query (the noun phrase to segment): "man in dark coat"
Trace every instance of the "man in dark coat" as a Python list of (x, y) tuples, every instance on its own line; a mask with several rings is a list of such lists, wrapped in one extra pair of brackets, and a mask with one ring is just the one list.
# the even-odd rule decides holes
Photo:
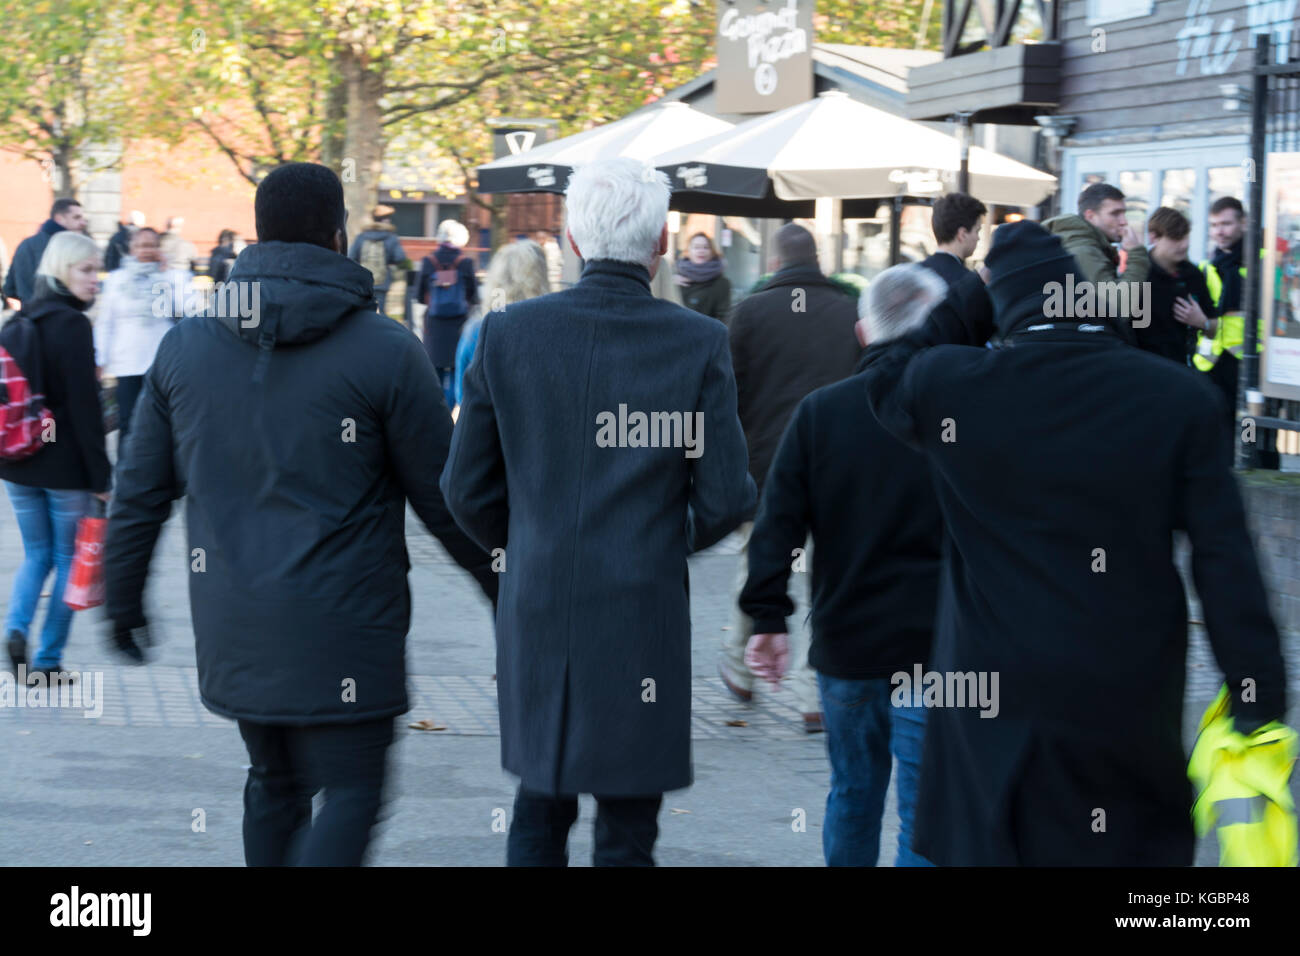
[(667, 177), (633, 159), (593, 162), (573, 173), (566, 199), (570, 243), (586, 264), (577, 286), (488, 313), (463, 384), (463, 399), (441, 485), (452, 514), (473, 538), (504, 564), (497, 621), (497, 669), (503, 767), (521, 778), (506, 850), (510, 865), (564, 865), (580, 792), (596, 795), (595, 865), (651, 865), (662, 793), (692, 783), (690, 627), (687, 555), (725, 537), (755, 507), (723, 323), (652, 296), (649, 283), (667, 246)]
[[(750, 473), (761, 493), (774, 453), (797, 404), (813, 390), (851, 376), (862, 353), (854, 329), (858, 319), (857, 302), (821, 273), (814, 237), (801, 226), (789, 223), (777, 230), (775, 241), (778, 270), (763, 287), (736, 305), (729, 321), (730, 347), (737, 385), (739, 413), (747, 441)], [(745, 648), (752, 631), (752, 621), (738, 607), (731, 631), (724, 632), (718, 668), (725, 686), (739, 701), (750, 702), (754, 678), (744, 663)], [(806, 646), (800, 643), (796, 669), (789, 681), (808, 733), (822, 730), (815, 675), (806, 660)], [(738, 598), (747, 576), (747, 553), (743, 548), (734, 592)], [(746, 542), (752, 526), (748, 521), (740, 529)]]
[(16, 249), (0, 294), (9, 299), (17, 299), (24, 302), (33, 297), (35, 273), (51, 236), (66, 229), (83, 232), (87, 222), (78, 200), (67, 198), (59, 198), (53, 203), (50, 215), (35, 234), (23, 240)]
[[(1045, 321), (1046, 286), (1079, 267), (1058, 241), (1035, 222), (1000, 227), (986, 261), (991, 277), (987, 297), (973, 276), (952, 290), (967, 321), (942, 323), (938, 308), (921, 332), (868, 351), (868, 393), (877, 418), (890, 432), (924, 451), (931, 463), (949, 537), (931, 665), (939, 684), (925, 676), (928, 722), (916, 824), (916, 850), (940, 865), (1189, 865), (1193, 859), (1192, 798), (1181, 739), (1187, 625), (1185, 595), (1172, 555), (1174, 530), (1186, 528), (1193, 550), (1193, 572), (1214, 652), (1231, 691), (1237, 729), (1246, 733), (1285, 713), (1283, 662), (1222, 434), (1216, 394), (1208, 383), (1163, 359), (1126, 345), (1114, 322)], [(996, 720), (969, 703), (970, 684), (982, 680), (996, 689)], [(993, 315), (1003, 348), (981, 348), (994, 330)]]
[(968, 194), (958, 192), (946, 194), (936, 201), (932, 209), (931, 226), (937, 242), (937, 250), (920, 263), (938, 274), (951, 288), (969, 273), (964, 263), (975, 251), (979, 243), (983, 217), (988, 212), (983, 203)]
[(1186, 259), (1190, 233), (1190, 222), (1182, 213), (1172, 208), (1160, 207), (1152, 214), (1147, 223), (1148, 234), (1152, 244), (1149, 250), (1150, 268), (1149, 324), (1134, 329), (1137, 346), (1154, 354), (1161, 355), (1188, 368), (1195, 350), (1198, 332), (1212, 338), (1217, 330), (1218, 312), (1207, 287), (1204, 275)]
[[(251, 762), (245, 793), (244, 844), (248, 864), (358, 865), (381, 804), (385, 757), (396, 716), (408, 710), (404, 646), (411, 616), (404, 531), (405, 502), (491, 598), (497, 585), (487, 556), (466, 538), (449, 515), (436, 483), (450, 442), (451, 418), (421, 344), (402, 326), (374, 313), (370, 273), (347, 259), (343, 191), (336, 175), (322, 165), (294, 163), (276, 168), (258, 187), (255, 202), (258, 243), (241, 254), (214, 315), (184, 320), (165, 335), (143, 384), (126, 453), (120, 460), (106, 543), (106, 609), (120, 647), (130, 652), (144, 621), (141, 599), (151, 552), (174, 499), (185, 494), (191, 569), (190, 587), (200, 694), (210, 711), (238, 720)], [(312, 822), (312, 795), (324, 788), (325, 806)]]
[[(878, 856), (882, 815), (891, 774), (891, 751), (897, 759), (897, 802), (900, 820), (896, 866), (928, 866), (912, 849), (913, 822), (926, 710), (909, 705), (891, 706), (891, 678), (926, 665), (932, 638), (943, 529), (927, 460), (886, 432), (870, 414), (861, 375), (811, 392), (797, 407), (770, 469), (749, 542), (749, 575), (739, 606), (755, 623), (746, 656), (756, 674), (777, 682), (787, 669), (789, 618), (795, 612), (788, 591), (791, 572), (808, 570), (809, 561), (791, 560), (811, 532), (811, 663), (817, 673), (832, 776), (822, 835), (828, 866), (875, 866)], [(872, 281), (858, 330), (860, 342), (885, 342), (916, 327), (948, 289), (937, 275), (915, 263), (889, 268)]]

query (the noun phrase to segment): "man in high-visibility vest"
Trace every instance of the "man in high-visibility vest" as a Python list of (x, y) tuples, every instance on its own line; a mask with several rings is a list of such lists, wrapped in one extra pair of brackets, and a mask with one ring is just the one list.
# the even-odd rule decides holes
[[(1247, 273), (1243, 253), (1246, 219), (1242, 203), (1234, 197), (1222, 197), (1210, 206), (1210, 236), (1216, 247), (1211, 258), (1198, 264), (1205, 277), (1209, 293), (1220, 314), (1217, 330), (1213, 336), (1202, 335), (1193, 362), (1196, 368), (1206, 373), (1224, 395), (1229, 425), (1235, 430), (1240, 361), (1244, 351), (1245, 325), (1242, 302)], [(1269, 469), (1278, 468), (1278, 455), (1275, 449), (1261, 446), (1259, 452), (1259, 467)], [(1263, 321), (1258, 320), (1256, 353), (1262, 352), (1265, 333)]]

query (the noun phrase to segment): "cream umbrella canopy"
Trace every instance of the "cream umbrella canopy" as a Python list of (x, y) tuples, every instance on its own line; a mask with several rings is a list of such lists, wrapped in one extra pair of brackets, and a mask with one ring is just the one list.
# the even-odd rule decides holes
[[(959, 142), (953, 136), (859, 102), (840, 91), (828, 91), (804, 103), (738, 124), (733, 128), (701, 140), (661, 152), (651, 160), (671, 177), (674, 190), (758, 199), (771, 187), (779, 200), (876, 198), (937, 195), (956, 182), (960, 164)], [(970, 193), (990, 204), (1034, 206), (1056, 191), (1057, 178), (1020, 162), (974, 146), (969, 151)]]
[(600, 159), (623, 157), (646, 160), (658, 152), (732, 129), (732, 124), (694, 109), (685, 103), (670, 101), (657, 104), (616, 121), (548, 143), (534, 149), (493, 161), (477, 168), (478, 193), (516, 192), (564, 192), (574, 167)]

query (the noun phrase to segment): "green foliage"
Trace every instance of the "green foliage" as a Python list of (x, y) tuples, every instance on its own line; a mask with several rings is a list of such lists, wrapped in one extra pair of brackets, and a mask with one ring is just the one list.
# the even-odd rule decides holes
[[(502, 115), (559, 119), (561, 136), (615, 119), (657, 98), (712, 65), (716, 6), (706, 0), (189, 0), (163, 4), (134, 0), (23, 0), (7, 10), (0, 59), (0, 147), (40, 160), (78, 154), (85, 146), (148, 139), (173, 142), (196, 133), (214, 142), (251, 182), (276, 163), (292, 160), (338, 160), (350, 117), (364, 110), (379, 110), (385, 140), (401, 143), (403, 155), (437, 168), (449, 191), (461, 187), (469, 170), (492, 157), (489, 121)], [(924, 0), (817, 0), (818, 41), (913, 48), (922, 24)], [(366, 97), (346, 102), (345, 67), (378, 80)], [(937, 49), (943, 6), (935, 0), (926, 25), (925, 46)]]

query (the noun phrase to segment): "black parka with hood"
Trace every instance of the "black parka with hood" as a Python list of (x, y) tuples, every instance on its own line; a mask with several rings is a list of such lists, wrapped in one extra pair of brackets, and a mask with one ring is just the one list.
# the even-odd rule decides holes
[(140, 626), (142, 588), (154, 543), (173, 499), (185, 494), (191, 600), (201, 698), (214, 713), (266, 723), (353, 722), (396, 715), (408, 709), (405, 681), (405, 641), (410, 619), (405, 502), (494, 601), (497, 586), (488, 556), (461, 532), (448, 513), (438, 485), (453, 426), (432, 367), (419, 342), (403, 327), (372, 311), (372, 278), (367, 270), (332, 251), (307, 244), (268, 242), (245, 249), (230, 276), (244, 314), (184, 319), (165, 336), (145, 380), (129, 442), (119, 463), (106, 547), (107, 613), (117, 626)]

